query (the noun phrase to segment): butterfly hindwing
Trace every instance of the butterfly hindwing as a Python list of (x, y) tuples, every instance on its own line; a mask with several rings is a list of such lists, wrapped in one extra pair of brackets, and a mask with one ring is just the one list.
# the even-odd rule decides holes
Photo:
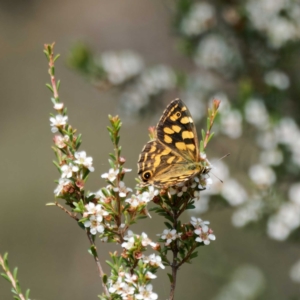
[(183, 181), (195, 174), (195, 170), (189, 169), (191, 170), (186, 170), (186, 161), (183, 157), (179, 155), (170, 148), (161, 143), (160, 141), (155, 140), (147, 143), (141, 153), (138, 163), (138, 175), (142, 178), (143, 182), (148, 184), (152, 184), (156, 186), (165, 186), (174, 185), (179, 182)]

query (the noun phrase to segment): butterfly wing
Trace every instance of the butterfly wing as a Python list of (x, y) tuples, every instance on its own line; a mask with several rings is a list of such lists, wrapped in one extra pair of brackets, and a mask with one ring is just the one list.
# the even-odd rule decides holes
[(199, 150), (197, 134), (193, 120), (189, 111), (185, 104), (179, 99), (175, 99), (168, 105), (157, 125), (156, 129), (157, 139), (163, 144), (169, 148), (174, 152), (183, 157), (188, 161), (199, 162)]

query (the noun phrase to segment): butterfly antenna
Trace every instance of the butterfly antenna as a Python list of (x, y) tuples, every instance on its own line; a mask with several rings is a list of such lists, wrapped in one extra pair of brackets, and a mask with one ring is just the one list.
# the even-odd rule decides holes
[(231, 154), (229, 153), (226, 154), (222, 157), (218, 159), (218, 161), (223, 159), (229, 156)]
[(216, 177), (222, 184), (223, 182), (223, 180), (222, 180), (215, 174), (211, 172), (210, 173)]

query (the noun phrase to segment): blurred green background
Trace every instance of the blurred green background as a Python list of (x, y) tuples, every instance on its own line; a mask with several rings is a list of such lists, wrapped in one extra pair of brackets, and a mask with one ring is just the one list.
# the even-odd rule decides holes
[[(47, 62), (42, 51), (44, 43), (56, 42), (56, 53), (60, 53), (61, 57), (56, 64), (56, 75), (61, 81), (60, 98), (68, 108), (69, 121), (84, 136), (81, 150), (85, 150), (94, 160), (95, 172), (91, 174), (86, 188), (95, 191), (105, 184), (100, 175), (108, 170), (108, 152), (112, 149), (106, 129), (108, 114), (119, 114), (124, 120), (121, 135), (122, 154), (127, 158), (126, 166), (134, 171), (127, 176), (127, 186), (133, 186), (138, 156), (143, 145), (148, 140), (147, 127), (155, 125), (164, 107), (172, 98), (163, 100), (159, 110), (135, 123), (125, 116), (119, 106), (118, 91), (99, 91), (67, 66), (66, 62), (71, 46), (78, 40), (88, 43), (95, 51), (131, 49), (141, 54), (147, 64), (162, 63), (188, 71), (193, 68), (193, 63), (175, 50), (176, 38), (171, 29), (172, 13), (167, 2), (156, 0), (90, 0), (84, 1), (56, 0), (50, 1), (0, 1), (0, 122), (1, 144), (0, 149), (1, 189), (0, 212), (0, 253), (9, 252), (10, 266), (19, 266), (19, 278), (23, 289), (31, 288), (31, 299), (97, 299), (96, 295), (101, 293), (101, 286), (93, 259), (87, 252), (89, 244), (83, 231), (66, 214), (54, 207), (46, 207), (45, 203), (53, 201), (54, 180), (60, 176), (52, 163), (54, 156), (51, 148), (53, 135), (49, 126), (49, 112), (53, 112), (50, 94), (44, 84), (49, 81), (47, 70)], [(299, 244), (292, 242), (281, 243), (268, 239), (263, 231), (235, 229), (231, 226), (231, 209), (219, 208), (206, 213), (203, 218), (209, 220), (217, 238), (209, 247), (201, 247), (197, 258), (192, 265), (184, 265), (179, 272), (176, 299), (234, 299), (221, 294), (232, 280), (241, 281), (240, 288), (245, 289), (252, 284), (260, 291), (254, 296), (240, 299), (300, 299), (299, 285), (293, 283), (289, 277), (289, 269), (299, 257)], [(239, 169), (236, 158), (244, 152), (243, 143), (236, 143), (233, 150), (228, 144), (215, 143), (219, 157), (230, 151), (234, 154), (227, 161), (229, 165), (234, 163), (234, 169)], [(163, 231), (163, 219), (140, 221), (137, 231), (146, 231), (151, 238)], [(169, 284), (165, 272), (159, 272), (159, 278), (153, 282), (160, 299), (167, 299), (169, 292)], [(0, 299), (11, 299), (10, 286), (5, 280), (0, 280)], [(108, 251), (119, 250), (115, 245), (99, 244), (99, 253), (104, 259), (108, 258)], [(187, 214), (184, 221), (190, 220)]]

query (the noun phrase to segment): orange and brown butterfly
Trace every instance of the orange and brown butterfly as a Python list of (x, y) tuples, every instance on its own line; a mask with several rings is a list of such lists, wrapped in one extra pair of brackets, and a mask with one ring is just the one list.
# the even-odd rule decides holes
[(158, 123), (155, 130), (155, 139), (148, 142), (144, 147), (138, 161), (138, 173), (142, 181), (142, 185), (153, 185), (160, 188), (166, 188), (188, 180), (198, 174), (207, 174), (211, 168), (208, 161), (200, 156), (198, 139), (196, 129), (193, 120), (189, 111), (185, 104), (179, 99), (175, 99), (168, 105)]

